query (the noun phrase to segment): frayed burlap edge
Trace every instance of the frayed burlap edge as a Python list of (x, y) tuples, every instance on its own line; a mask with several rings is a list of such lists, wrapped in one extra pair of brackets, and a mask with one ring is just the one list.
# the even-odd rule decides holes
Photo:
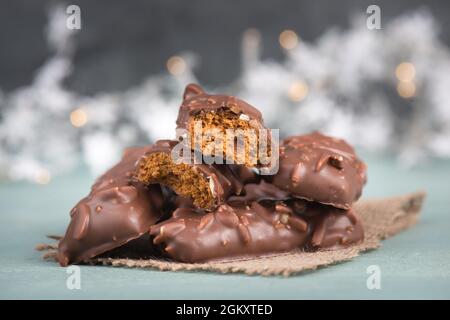
[[(170, 261), (159, 258), (144, 259), (95, 258), (85, 262), (88, 264), (135, 268), (147, 268), (165, 271), (206, 271), (224, 273), (244, 273), (248, 275), (262, 275), (266, 276), (277, 275), (287, 276), (348, 260), (358, 256), (361, 252), (378, 248), (381, 244), (380, 241), (412, 226), (417, 222), (425, 196), (425, 192), (416, 192), (409, 194), (390, 198), (365, 200), (355, 203), (354, 209), (362, 218), (365, 231), (365, 238), (363, 242), (347, 248), (312, 252), (305, 252), (297, 250), (286, 253), (267, 255), (243, 259), (226, 260), (195, 264)], [(57, 245), (53, 244), (40, 244), (35, 249), (46, 252), (42, 256), (46, 259), (55, 260)], [(59, 236), (49, 236), (55, 240), (59, 240)]]

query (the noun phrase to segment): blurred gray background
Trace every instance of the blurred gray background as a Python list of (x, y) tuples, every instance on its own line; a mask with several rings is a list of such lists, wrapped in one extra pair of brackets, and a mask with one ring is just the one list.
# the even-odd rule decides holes
[[(217, 1), (197, 0), (186, 1), (166, 0), (134, 0), (130, 1), (108, 0), (67, 1), (66, 3), (80, 5), (82, 12), (82, 29), (76, 36), (77, 48), (75, 53), (73, 74), (65, 81), (69, 89), (87, 95), (102, 91), (122, 90), (138, 84), (148, 75), (163, 72), (167, 58), (181, 51), (191, 51), (198, 54), (201, 62), (195, 72), (201, 83), (210, 86), (226, 85), (238, 77), (241, 64), (240, 55), (241, 34), (248, 28), (255, 27), (262, 32), (262, 57), (280, 60), (285, 56), (278, 44), (278, 34), (287, 27), (297, 31), (304, 41), (312, 41), (332, 26), (347, 27), (352, 13), (364, 14), (368, 4), (378, 4), (382, 10), (382, 23), (404, 12), (425, 7), (431, 12), (441, 26), (441, 38), (448, 46), (450, 42), (450, 1), (399, 0), (395, 1), (353, 0), (334, 1), (276, 0)], [(48, 8), (57, 1), (37, 0), (0, 0), (0, 88), (6, 92), (30, 83), (37, 68), (42, 65), (50, 53), (44, 35)]]

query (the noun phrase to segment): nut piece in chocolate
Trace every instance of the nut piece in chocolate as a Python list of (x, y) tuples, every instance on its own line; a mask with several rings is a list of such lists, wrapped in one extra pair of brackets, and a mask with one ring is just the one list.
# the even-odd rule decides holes
[(304, 246), (307, 242), (311, 231), (308, 222), (300, 216), (295, 216), (287, 206), (280, 204), (269, 206), (264, 206), (254, 201), (250, 206), (239, 206), (233, 207), (226, 204), (220, 206), (214, 212), (204, 213), (192, 208), (178, 208), (169, 219), (151, 227), (150, 232), (154, 244), (159, 246), (166, 255), (175, 260), (185, 262), (198, 262), (223, 258), (251, 256), (270, 253), (287, 251)]
[(327, 248), (336, 248), (345, 247), (360, 242), (364, 239), (364, 232), (361, 219), (352, 209), (346, 211), (344, 210), (336, 209), (315, 217), (314, 230), (311, 242), (312, 247), (320, 249)]
[(195, 84), (191, 84), (186, 87), (183, 97), (183, 101), (178, 114), (177, 125), (178, 130), (184, 130), (192, 149), (199, 151), (205, 156), (225, 159), (227, 163), (242, 164), (249, 167), (270, 165), (271, 159), (271, 131), (265, 128), (261, 113), (254, 107), (236, 97), (224, 95), (212, 95), (205, 93), (201, 87)]
[(225, 201), (231, 195), (240, 193), (242, 189), (242, 183), (239, 177), (240, 173), (237, 166), (221, 165), (196, 164), (191, 161), (179, 161), (182, 157), (174, 159), (172, 151), (180, 142), (169, 140), (160, 140), (155, 143), (145, 155), (141, 157), (136, 166), (135, 177), (138, 181), (148, 185), (153, 184), (161, 184), (168, 187), (181, 196), (191, 199), (195, 206), (208, 210), (212, 210)]
[(279, 169), (277, 174), (268, 178), (274, 185), (296, 197), (325, 204), (344, 209), (350, 209), (352, 203), (361, 196), (363, 186), (367, 180), (365, 163), (358, 159), (353, 148), (343, 140), (327, 136), (316, 132), (309, 134), (289, 137), (282, 141), (280, 148), (280, 154)]
[(92, 187), (90, 194), (79, 201), (77, 205), (70, 211), (71, 221), (64, 236), (58, 246), (58, 262), (63, 266), (73, 263), (81, 262), (123, 245), (134, 239), (138, 238), (147, 232), (151, 226), (159, 220), (162, 215), (163, 200), (160, 187), (156, 185), (147, 188), (142, 184), (131, 180), (135, 161), (146, 152), (148, 147), (130, 149), (126, 151), (122, 160), (114, 167), (101, 176)]

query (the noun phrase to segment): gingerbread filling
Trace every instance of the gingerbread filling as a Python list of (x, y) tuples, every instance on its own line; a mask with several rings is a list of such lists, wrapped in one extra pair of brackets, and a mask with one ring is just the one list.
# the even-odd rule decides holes
[[(242, 164), (248, 167), (252, 167), (258, 164), (259, 132), (260, 127), (255, 120), (251, 120), (246, 114), (237, 114), (226, 108), (223, 108), (216, 111), (202, 112), (192, 117), (189, 123), (188, 128), (191, 139), (191, 145), (194, 150), (200, 146), (203, 155), (219, 157), (223, 159), (230, 159), (236, 164)], [(270, 152), (270, 144), (267, 148)], [(200, 139), (197, 135), (201, 133)], [(201, 123), (201, 128), (197, 125)], [(271, 156), (269, 152), (267, 156)]]
[(203, 176), (187, 164), (175, 164), (172, 160), (170, 155), (162, 152), (158, 153), (152, 153), (140, 161), (137, 176), (138, 180), (146, 184), (150, 184), (159, 183), (169, 187), (178, 194), (185, 197), (191, 198), (195, 206), (202, 208), (210, 208), (214, 206), (214, 197), (212, 193), (208, 179)]

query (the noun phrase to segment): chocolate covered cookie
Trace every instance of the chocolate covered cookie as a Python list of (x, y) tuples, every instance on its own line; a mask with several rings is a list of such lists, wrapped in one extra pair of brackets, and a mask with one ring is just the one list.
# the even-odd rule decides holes
[(159, 185), (147, 187), (140, 183), (131, 180), (136, 160), (147, 151), (149, 147), (130, 149), (126, 151), (122, 160), (115, 166), (98, 179), (92, 187), (90, 194), (81, 200), (70, 212), (71, 220), (64, 236), (58, 246), (58, 262), (63, 266), (73, 263), (81, 262), (115, 248), (119, 247), (132, 240), (138, 238), (147, 232), (151, 226), (159, 220), (162, 214), (163, 199)]
[(290, 193), (292, 197), (296, 197), (325, 204), (344, 209), (350, 209), (352, 203), (361, 196), (363, 186), (367, 180), (366, 173), (366, 166), (356, 155), (353, 148), (343, 140), (327, 136), (315, 132), (311, 134), (289, 137), (282, 141), (280, 149), (279, 173), (266, 179), (279, 188)]
[(227, 163), (242, 164), (249, 167), (270, 165), (271, 147), (271, 131), (265, 128), (261, 113), (255, 108), (244, 101), (232, 96), (224, 95), (213, 95), (205, 93), (201, 87), (195, 84), (191, 84), (186, 87), (176, 123), (178, 129), (183, 129), (192, 149), (199, 151), (206, 156), (212, 156), (224, 159)]
[(274, 201), (287, 200), (292, 198), (289, 192), (285, 191), (266, 181), (262, 179), (258, 181), (254, 181), (244, 184), (242, 191), (240, 195), (233, 195), (229, 197), (227, 201), (229, 204), (240, 205), (247, 205), (253, 203), (251, 202)]
[(311, 242), (312, 247), (320, 249), (329, 248), (334, 248), (345, 247), (360, 242), (364, 239), (364, 232), (361, 218), (351, 209), (346, 211), (337, 209), (326, 213), (324, 213), (315, 217), (314, 230)]
[[(170, 188), (179, 195), (191, 199), (194, 205), (200, 208), (208, 210), (212, 210), (223, 202), (232, 194), (236, 195), (241, 193), (243, 185), (241, 177), (241, 171), (234, 171), (238, 169), (236, 166), (223, 165), (195, 164), (193, 159), (189, 155), (188, 161), (178, 162), (174, 157), (173, 149), (178, 145), (179, 141), (165, 140), (160, 140), (153, 145), (139, 160), (136, 165), (135, 174), (135, 178), (139, 181), (147, 185), (154, 184), (161, 184)], [(180, 160), (184, 156), (178, 154)]]
[(185, 262), (200, 262), (215, 259), (246, 256), (287, 251), (302, 247), (307, 243), (311, 230), (307, 221), (300, 216), (294, 215), (288, 207), (282, 204), (264, 206), (254, 201), (251, 205), (247, 206), (232, 207), (228, 205), (222, 205), (212, 212), (204, 213), (192, 208), (181, 208), (176, 210), (170, 219), (151, 227), (150, 233), (153, 238), (153, 243), (161, 247), (163, 252), (172, 259)]

